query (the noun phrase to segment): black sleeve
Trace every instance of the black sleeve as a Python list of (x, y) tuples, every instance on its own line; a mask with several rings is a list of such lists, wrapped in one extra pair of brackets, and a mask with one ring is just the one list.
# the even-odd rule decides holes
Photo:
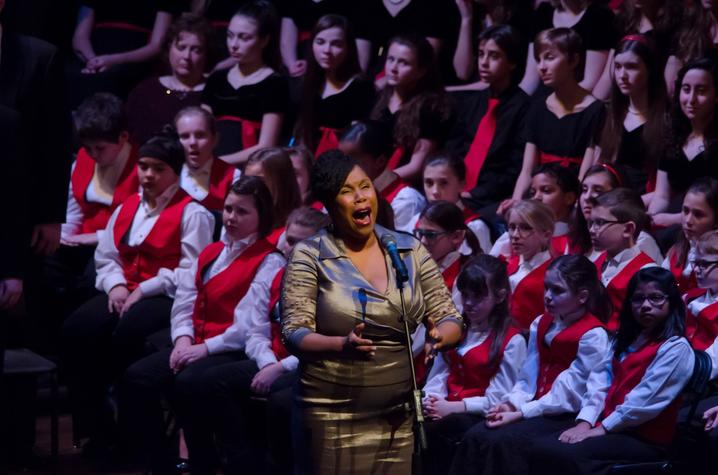
[(44, 73), (35, 99), (38, 106), (33, 121), (32, 128), (37, 139), (31, 146), (32, 187), (37, 192), (30, 195), (33, 224), (50, 223), (63, 223), (65, 219), (70, 166), (72, 162), (72, 122), (67, 100), (63, 66), (57, 49), (48, 45), (48, 54), (44, 59)]
[(283, 114), (289, 112), (289, 106), (290, 102), (289, 93), (289, 85), (288, 80), (284, 77), (276, 74), (267, 79), (267, 85), (265, 92), (264, 108), (263, 113), (281, 113)]
[(226, 74), (226, 71), (216, 71), (209, 76), (202, 91), (201, 99), (201, 103), (206, 105), (213, 109), (213, 113), (215, 114), (218, 112), (215, 110), (215, 93), (218, 88), (218, 83), (221, 79), (219, 75)]
[(526, 120), (524, 128), (523, 127), (525, 140), (527, 143), (538, 144), (539, 139), (538, 135), (540, 133), (534, 125), (537, 124), (540, 119), (541, 109), (546, 107), (545, 104), (545, 99), (539, 98), (533, 98), (528, 108)]
[(446, 140), (450, 133), (455, 117), (453, 113), (452, 102), (448, 96), (429, 96), (422, 105), (420, 112), (419, 138), (431, 140), (435, 141), (441, 145)]
[(449, 93), (456, 105), (455, 119), (453, 123), (445, 145), (445, 149), (454, 156), (461, 158), (465, 157), (471, 145), (473, 138), (471, 131), (473, 122), (476, 122), (475, 118), (476, 110), (478, 106), (478, 95), (480, 94), (475, 91), (460, 91)]
[(617, 38), (617, 34), (615, 26), (614, 15), (610, 9), (596, 5), (591, 5), (586, 12), (587, 17), (583, 19), (588, 24), (587, 33), (583, 37), (587, 51), (608, 51), (616, 46)]
[(361, 81), (357, 84), (356, 105), (356, 110), (354, 115), (357, 120), (364, 120), (368, 119), (376, 99), (377, 93), (373, 81), (363, 78), (356, 81)]
[(536, 10), (535, 15), (535, 19), (533, 23), (533, 28), (528, 39), (529, 44), (533, 42), (536, 35), (540, 32), (544, 30), (553, 28), (553, 7), (547, 2), (542, 2)]

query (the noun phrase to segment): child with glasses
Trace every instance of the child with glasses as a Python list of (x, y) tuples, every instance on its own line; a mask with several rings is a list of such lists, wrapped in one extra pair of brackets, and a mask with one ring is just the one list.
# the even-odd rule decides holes
[(701, 290), (696, 298), (689, 299), (687, 306), (688, 313), (686, 335), (694, 348), (698, 350), (705, 351), (711, 356), (713, 362), (712, 379), (716, 379), (718, 375), (718, 243), (718, 231), (709, 231), (703, 235), (697, 243), (695, 257), (692, 263), (696, 276), (698, 286)]
[(507, 212), (504, 217), (508, 224), (507, 236), (509, 236), (511, 253), (507, 259), (507, 269), (511, 290), (510, 311), (516, 325), (524, 331), (528, 331), (531, 322), (544, 311), (543, 293), (544, 289), (544, 276), (552, 258), (549, 248), (555, 224), (554, 214), (550, 208), (542, 203), (531, 200), (523, 200), (514, 204)]
[(587, 223), (593, 246), (602, 253), (594, 262), (598, 270), (600, 279), (606, 288), (613, 307), (607, 326), (608, 331), (614, 332), (618, 329), (621, 306), (625, 298), (627, 285), (634, 274), (643, 268), (656, 265), (653, 260), (638, 247), (636, 240), (642, 224), (649, 221), (640, 195), (632, 190), (618, 188), (590, 200), (591, 210)]
[(529, 457), (533, 474), (603, 474), (615, 463), (635, 463), (655, 461), (664, 456), (666, 448), (674, 438), (680, 403), (679, 396), (692, 374), (694, 363), (693, 351), (683, 334), (685, 329), (685, 308), (675, 280), (669, 271), (658, 267), (652, 267), (638, 271), (629, 283), (627, 296), (620, 314), (620, 327), (612, 349), (590, 378), (595, 381), (603, 380), (604, 384), (590, 385), (596, 392), (588, 391), (584, 399), (588, 401), (572, 429), (544, 436), (533, 442)]
[(705, 177), (697, 180), (690, 186), (683, 200), (681, 215), (682, 229), (674, 245), (670, 248), (662, 266), (672, 271), (682, 292), (686, 293), (697, 287), (696, 278), (692, 262), (695, 258), (695, 244), (704, 233), (716, 229), (718, 225), (718, 180), (711, 178)]

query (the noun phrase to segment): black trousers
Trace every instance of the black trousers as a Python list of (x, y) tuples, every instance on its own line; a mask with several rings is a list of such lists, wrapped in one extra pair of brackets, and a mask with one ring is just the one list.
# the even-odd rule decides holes
[(428, 475), (441, 475), (447, 473), (451, 465), (455, 452), (465, 433), (473, 426), (484, 422), (483, 416), (465, 413), (451, 415), (435, 421), (428, 421), (425, 425), (428, 445), (428, 449), (423, 455), (423, 474)]
[(105, 293), (91, 299), (75, 311), (63, 324), (60, 339), (61, 362), (66, 376), (75, 423), (75, 434), (80, 437), (114, 438), (114, 413), (108, 398), (109, 387), (124, 371), (126, 367), (147, 353), (146, 337), (168, 326), (172, 300), (165, 296), (147, 297), (135, 304), (121, 319), (108, 311), (108, 298)]
[(292, 442), (291, 429), (291, 419), (293, 403), (293, 388), (298, 377), (297, 371), (281, 375), (272, 385), (267, 400), (266, 414), (267, 418), (266, 426), (267, 430), (268, 465), (266, 473), (274, 475), (291, 475), (293, 471)]
[(172, 464), (171, 448), (166, 434), (162, 401), (163, 397), (170, 403), (184, 432), (193, 473), (213, 473), (217, 463), (213, 425), (215, 407), (209, 397), (211, 388), (206, 377), (213, 369), (241, 362), (247, 357), (241, 351), (210, 355), (191, 364), (175, 375), (168, 365), (172, 348), (165, 348), (138, 361), (128, 367), (120, 386), (119, 410), (121, 427), (133, 441), (138, 455), (152, 467), (154, 473), (170, 473)]
[(559, 433), (575, 425), (575, 414), (566, 414), (558, 416), (548, 416), (526, 419), (495, 429), (487, 428), (483, 420), (468, 430), (458, 447), (450, 470), (452, 475), (468, 474), (475, 475), (485, 474), (500, 475), (525, 475), (529, 470), (529, 463), (528, 458), (529, 450), (535, 439), (548, 434)]
[(529, 456), (531, 473), (545, 475), (603, 474), (607, 475), (611, 472), (612, 466), (618, 463), (635, 463), (656, 461), (665, 455), (665, 448), (647, 443), (631, 435), (618, 433), (588, 439), (575, 444), (562, 443), (558, 439), (560, 431), (549, 435), (538, 438), (529, 449)]

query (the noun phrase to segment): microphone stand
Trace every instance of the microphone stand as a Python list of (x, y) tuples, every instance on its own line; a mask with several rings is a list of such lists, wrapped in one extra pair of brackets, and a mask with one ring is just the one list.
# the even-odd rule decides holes
[(404, 293), (404, 281), (399, 273), (397, 273), (397, 285), (400, 294), (401, 308), (401, 313), (400, 320), (403, 324), (406, 341), (407, 353), (410, 367), (412, 384), (412, 395), (410, 405), (414, 408), (413, 429), (415, 438), (412, 459), (412, 473), (417, 474), (421, 473), (422, 452), (427, 450), (428, 445), (424, 425), (424, 419), (422, 407), (422, 392), (418, 386), (412, 348), (412, 336), (406, 316), (406, 309)]

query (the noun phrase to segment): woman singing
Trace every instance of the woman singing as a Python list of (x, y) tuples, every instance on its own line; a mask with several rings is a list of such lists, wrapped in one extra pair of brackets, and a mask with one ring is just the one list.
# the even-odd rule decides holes
[(396, 240), (400, 257), (408, 269), (409, 279), (405, 286), (406, 310), (410, 332), (423, 322), (428, 328), (429, 354), (458, 343), (463, 325), (438, 268), (426, 249), (415, 239), (405, 234), (392, 232), (376, 224), (378, 207), (376, 192), (369, 177), (353, 160), (336, 150), (322, 154), (312, 169), (312, 191), (329, 212), (333, 226), (296, 245), (286, 271), (282, 307), (283, 336), (289, 347), (300, 359), (300, 378), (296, 394), (295, 447), (299, 473), (325, 474), (336, 473), (369, 473), (410, 474), (413, 442), (411, 415), (404, 407), (410, 400), (411, 378), (402, 322), (400, 294), (391, 260), (379, 240), (387, 233)]

